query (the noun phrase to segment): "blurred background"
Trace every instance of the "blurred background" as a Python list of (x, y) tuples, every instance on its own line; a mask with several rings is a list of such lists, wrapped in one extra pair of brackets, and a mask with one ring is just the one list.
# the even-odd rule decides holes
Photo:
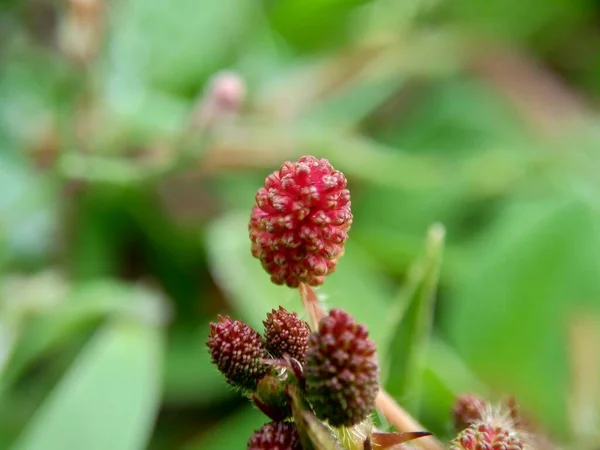
[(600, 444), (600, 74), (600, 6), (595, 0), (170, 0), (4, 0), (0, 2), (0, 449), (34, 450), (238, 449), (266, 419), (228, 386), (209, 360), (205, 345), (209, 321), (224, 312), (260, 328), (266, 312), (277, 305), (302, 311), (297, 290), (274, 286), (250, 253), (247, 224), (255, 193), (267, 175), (284, 161), (306, 154), (326, 157), (349, 178), (354, 218), (346, 254), (319, 292), (327, 306), (342, 306), (367, 325), (377, 343), (387, 390), (428, 428), (443, 438), (451, 437), (450, 410), (456, 392), (473, 391), (497, 400), (514, 394), (527, 413), (558, 442), (576, 449), (597, 449)]

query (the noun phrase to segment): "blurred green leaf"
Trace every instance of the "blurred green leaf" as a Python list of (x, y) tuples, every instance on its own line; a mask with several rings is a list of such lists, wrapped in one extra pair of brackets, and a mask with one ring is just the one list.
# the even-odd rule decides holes
[(595, 197), (588, 198), (580, 179), (572, 183), (563, 183), (542, 193), (522, 195), (505, 205), (503, 213), (489, 233), (472, 247), (468, 278), (463, 279), (449, 300), (451, 307), (444, 318), (459, 353), (477, 373), (495, 389), (514, 395), (527, 407), (539, 415), (557, 431), (563, 431), (566, 413), (568, 371), (565, 335), (572, 314), (580, 308), (590, 308), (597, 311), (600, 306), (600, 288), (597, 281), (600, 277), (600, 220)]
[(0, 149), (0, 209), (0, 241), (9, 262), (34, 260), (46, 256), (54, 246), (52, 236), (57, 226), (56, 211), (52, 208), (56, 193), (51, 177), (37, 174), (24, 159), (13, 157), (4, 150)]
[(583, 23), (585, 17), (589, 14), (592, 3), (586, 0), (575, 0), (567, 2), (560, 0), (532, 0), (526, 4), (515, 0), (492, 0), (484, 3), (473, 0), (462, 0), (452, 4), (451, 7), (463, 21), (463, 26), (471, 27), (506, 38), (546, 43), (551, 42), (568, 30), (575, 29)]
[(138, 322), (117, 320), (103, 328), (85, 348), (72, 367), (52, 393), (13, 448), (17, 450), (63, 450), (69, 448), (132, 450), (145, 448), (160, 401), (160, 383), (162, 359), (161, 329)]
[(488, 387), (484, 385), (467, 365), (448, 344), (433, 335), (428, 347), (422, 381), (422, 391), (420, 397), (419, 419), (426, 425), (427, 429), (442, 437), (446, 435), (450, 438), (455, 433), (451, 419), (451, 411), (457, 395), (468, 392), (472, 392), (492, 400)]
[(10, 38), (2, 41), (2, 75), (0, 79), (0, 143), (5, 140), (15, 146), (11, 148), (1, 148), (0, 159), (10, 153), (21, 156), (21, 149), (34, 147), (46, 133), (54, 130), (57, 118), (55, 114), (65, 112), (74, 95), (82, 84), (82, 78), (55, 52), (50, 52), (28, 40), (17, 37), (19, 33), (14, 33)]
[(391, 338), (384, 348), (384, 362), (387, 375), (386, 388), (391, 395), (402, 399), (412, 412), (417, 412), (419, 401), (421, 380), (425, 364), (435, 307), (435, 301), (444, 245), (445, 230), (441, 224), (435, 224), (429, 228), (424, 254), (413, 264), (408, 273), (406, 281), (388, 316), (387, 326), (392, 330)]
[(454, 395), (470, 391), (478, 393), (483, 396), (487, 397), (489, 390), (487, 386), (481, 381), (463, 359), (458, 355), (454, 349), (438, 337), (432, 336), (427, 350), (426, 367), (428, 372), (442, 383), (448, 391)]
[[(100, 320), (108, 318), (123, 319), (132, 319), (154, 324), (164, 323), (167, 313), (163, 299), (153, 292), (141, 287), (133, 287), (110, 280), (99, 280), (77, 286), (44, 304), (40, 304), (41, 296), (28, 298), (23, 296), (24, 291), (15, 306), (22, 310), (18, 314), (23, 319), (21, 334), (6, 371), (0, 379), (4, 386), (15, 382), (24, 369), (47, 351), (59, 346), (78, 334), (83, 329), (89, 329), (96, 325)], [(28, 283), (31, 287), (36, 280), (31, 278)], [(49, 285), (39, 286), (49, 289)]]
[(31, 316), (45, 313), (53, 309), (65, 299), (68, 289), (66, 281), (58, 274), (50, 269), (32, 276), (16, 275), (8, 275), (0, 278), (0, 381), (5, 382), (5, 362), (11, 362), (6, 371), (10, 372), (15, 369), (14, 351), (18, 350), (23, 340), (29, 336), (26, 327), (27, 319)]
[(345, 28), (348, 24), (348, 19), (357, 6), (369, 2), (369, 0), (284, 0), (272, 2), (272, 6), (269, 11), (271, 26), (297, 48), (305, 50), (316, 50), (321, 48), (325, 45), (330, 46), (341, 41), (341, 38), (346, 36), (348, 32)]
[[(246, 213), (231, 213), (215, 221), (207, 229), (206, 242), (214, 278), (227, 295), (240, 317), (259, 330), (268, 311), (281, 305), (291, 310), (302, 311), (300, 296), (299, 291), (272, 284), (268, 274), (263, 270), (259, 261), (251, 256), (249, 239), (247, 229), (250, 211)], [(349, 242), (344, 255), (340, 260), (335, 273), (327, 277), (326, 283), (316, 291), (328, 307), (342, 307), (356, 317), (358, 321), (367, 325), (375, 342), (382, 342), (385, 328), (381, 326), (382, 319), (386, 314), (392, 291), (389, 283), (378, 271), (376, 266), (365, 251)], [(306, 314), (301, 311), (300, 315), (306, 318)]]
[(402, 78), (383, 78), (375, 74), (366, 74), (341, 89), (322, 101), (313, 106), (311, 110), (307, 112), (305, 120), (325, 126), (335, 126), (343, 129), (354, 127), (378, 106), (380, 105), (402, 86), (406, 81)]
[(230, 213), (214, 221), (207, 227), (205, 241), (213, 277), (217, 283), (224, 292), (239, 316), (255, 328), (260, 329), (268, 311), (281, 305), (291, 310), (301, 310), (301, 304), (299, 293), (295, 290), (277, 286), (270, 282), (269, 276), (262, 268), (259, 261), (253, 258), (250, 252), (250, 242), (247, 229), (250, 211), (246, 213)]
[(417, 88), (421, 98), (410, 114), (390, 114), (390, 120), (380, 125), (375, 131), (377, 138), (387, 145), (398, 146), (413, 153), (433, 153), (439, 156), (444, 156), (440, 151), (451, 152), (452, 159), (463, 158), (471, 154), (493, 146), (504, 146), (510, 150), (516, 145), (520, 145), (527, 136), (524, 126), (504, 99), (492, 87), (476, 79), (461, 79), (451, 78), (441, 80), (437, 83)]
[(332, 433), (332, 429), (319, 420), (312, 411), (303, 394), (298, 387), (291, 384), (288, 388), (288, 394), (291, 399), (291, 406), (293, 417), (299, 433), (302, 446), (305, 450), (340, 450), (341, 446)]
[[(171, 91), (185, 92), (198, 87), (200, 81), (205, 79), (229, 60), (232, 52), (243, 44), (257, 16), (257, 5), (253, 2), (234, 0), (206, 0), (199, 2), (192, 0), (178, 0), (174, 3), (157, 0), (131, 0), (119, 4), (112, 12), (109, 58), (114, 66), (120, 92), (126, 94), (136, 76)], [(143, 91), (136, 87), (138, 94)]]
[(209, 332), (209, 325), (205, 324), (191, 334), (180, 331), (171, 335), (167, 347), (165, 359), (165, 390), (164, 397), (167, 404), (185, 405), (190, 404), (199, 404), (206, 406), (238, 395), (236, 391), (226, 382), (223, 376), (211, 362), (205, 343)]
[(72, 234), (69, 237), (69, 243), (68, 271), (74, 282), (79, 282), (113, 274), (117, 271), (119, 249), (122, 245), (122, 234), (126, 224), (123, 214), (115, 214), (119, 205), (113, 198), (123, 198), (123, 193), (115, 194), (104, 188), (99, 196), (99, 191), (93, 190), (80, 195), (76, 204), (78, 220)]
[(206, 432), (198, 439), (188, 445), (184, 446), (184, 450), (200, 450), (213, 449), (217, 450), (236, 449), (242, 449), (247, 446), (247, 442), (253, 432), (269, 421), (262, 413), (249, 405), (220, 421), (216, 425)]

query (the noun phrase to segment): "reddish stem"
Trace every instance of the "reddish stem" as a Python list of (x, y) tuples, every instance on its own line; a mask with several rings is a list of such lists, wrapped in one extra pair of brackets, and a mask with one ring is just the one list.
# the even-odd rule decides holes
[(325, 316), (325, 312), (319, 301), (319, 300), (315, 292), (311, 286), (302, 283), (298, 287), (304, 306), (309, 316), (312, 329), (316, 330), (321, 319)]

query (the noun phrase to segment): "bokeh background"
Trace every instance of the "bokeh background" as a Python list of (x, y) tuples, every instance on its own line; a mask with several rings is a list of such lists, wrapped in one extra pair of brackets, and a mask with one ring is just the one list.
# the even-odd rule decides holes
[(250, 254), (247, 223), (254, 196), (264, 177), (286, 160), (309, 154), (327, 158), (349, 178), (354, 216), (347, 252), (319, 292), (327, 306), (342, 306), (368, 325), (378, 345), (386, 387), (395, 398), (441, 438), (450, 437), (450, 408), (456, 392), (473, 391), (497, 400), (513, 394), (531, 417), (562, 445), (595, 450), (600, 444), (600, 105), (600, 6), (595, 0), (69, 0), (3, 0), (0, 4), (0, 449), (30, 450), (238, 449), (266, 419), (228, 386), (210, 362), (204, 345), (210, 321), (223, 312), (259, 327), (268, 309), (279, 306), (302, 311), (297, 291), (273, 285)]

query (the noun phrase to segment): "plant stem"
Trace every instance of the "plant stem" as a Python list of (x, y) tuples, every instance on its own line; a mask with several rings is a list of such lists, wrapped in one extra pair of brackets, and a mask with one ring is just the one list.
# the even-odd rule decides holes
[(311, 326), (313, 330), (316, 330), (321, 319), (325, 316), (325, 312), (319, 301), (317, 296), (315, 292), (311, 286), (301, 283), (298, 287), (301, 297), (304, 306), (309, 316)]
[[(388, 422), (401, 432), (411, 432), (419, 430), (424, 430), (425, 428), (394, 400), (386, 391), (381, 389), (376, 400), (376, 406), (385, 417)], [(432, 436), (428, 436), (415, 440), (412, 444), (426, 450), (443, 450), (444, 448), (441, 442)]]
[[(425, 428), (394, 400), (386, 391), (381, 389), (376, 400), (376, 406), (385, 417), (388, 422), (401, 432), (412, 432), (425, 430)], [(317, 295), (310, 285), (303, 284), (298, 287), (303, 304), (309, 316), (312, 328), (317, 329), (319, 321), (324, 317), (325, 312), (318, 299)], [(429, 436), (414, 441), (414, 445), (424, 450), (444, 450), (443, 445), (435, 437)]]

